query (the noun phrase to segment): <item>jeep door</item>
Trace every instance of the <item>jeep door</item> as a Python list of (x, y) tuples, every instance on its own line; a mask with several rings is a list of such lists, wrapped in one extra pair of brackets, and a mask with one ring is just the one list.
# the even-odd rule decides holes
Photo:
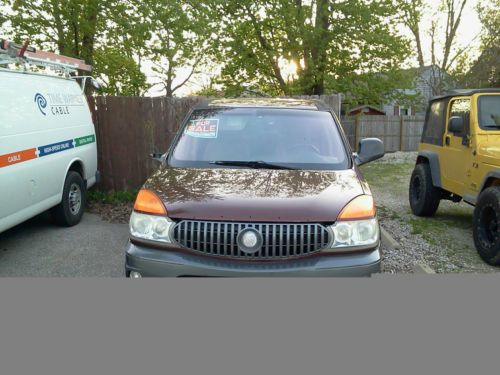
[[(446, 130), (444, 136), (443, 150), (441, 156), (441, 168), (443, 180), (443, 186), (445, 189), (461, 196), (468, 190), (472, 166), (472, 149), (470, 146), (470, 123), (471, 101), (469, 97), (454, 98), (449, 102), (446, 119)], [(450, 119), (453, 117), (457, 117), (462, 119), (463, 127), (458, 131), (452, 128)]]

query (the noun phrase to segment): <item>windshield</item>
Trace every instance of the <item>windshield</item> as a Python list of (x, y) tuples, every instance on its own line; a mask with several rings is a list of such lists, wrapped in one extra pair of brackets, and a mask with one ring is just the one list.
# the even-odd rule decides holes
[(500, 95), (483, 95), (479, 97), (479, 123), (481, 128), (487, 130), (496, 129), (500, 129)]
[[(245, 167), (244, 165), (235, 165), (220, 163), (225, 161), (262, 162), (278, 166), (296, 169), (331, 170), (345, 169), (349, 167), (349, 161), (339, 132), (330, 113), (309, 110), (236, 108), (227, 108), (223, 109), (207, 109), (194, 111), (186, 124), (169, 160), (170, 165), (176, 167), (205, 167), (209, 168), (220, 167)], [(257, 164), (250, 164), (246, 167), (257, 166)]]

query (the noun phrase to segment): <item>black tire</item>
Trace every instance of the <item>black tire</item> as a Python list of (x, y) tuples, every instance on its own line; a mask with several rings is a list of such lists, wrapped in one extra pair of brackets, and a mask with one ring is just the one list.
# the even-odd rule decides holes
[(426, 217), (433, 216), (439, 207), (441, 196), (441, 190), (433, 185), (430, 166), (426, 163), (422, 163), (415, 166), (411, 177), (409, 191), (409, 199), (412, 212), (416, 215)]
[(474, 211), (473, 226), (473, 235), (476, 248), (481, 258), (490, 265), (496, 266), (500, 266), (500, 187), (490, 187), (483, 191), (480, 195)]
[(76, 225), (81, 221), (85, 208), (85, 185), (83, 179), (77, 172), (69, 171), (66, 177), (64, 185), (61, 203), (52, 209), (52, 214), (57, 224), (68, 227)]

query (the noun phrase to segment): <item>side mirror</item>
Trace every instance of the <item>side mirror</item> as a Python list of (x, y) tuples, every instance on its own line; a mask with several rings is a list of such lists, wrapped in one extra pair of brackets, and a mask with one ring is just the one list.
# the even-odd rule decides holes
[(456, 116), (454, 116), (450, 118), (448, 125), (448, 132), (455, 134), (460, 134), (463, 132), (464, 128), (464, 121), (462, 117)]
[(150, 156), (153, 160), (161, 162), (163, 161), (162, 156), (163, 158), (163, 154), (159, 153), (151, 153)]
[(384, 144), (380, 139), (376, 138), (367, 138), (359, 141), (358, 153), (355, 156), (355, 163), (359, 166), (378, 159), (384, 156), (385, 152)]

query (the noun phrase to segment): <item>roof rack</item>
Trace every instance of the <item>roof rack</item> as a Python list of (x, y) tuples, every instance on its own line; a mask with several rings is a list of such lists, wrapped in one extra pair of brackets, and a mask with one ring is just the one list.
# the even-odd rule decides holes
[(92, 68), (91, 66), (86, 64), (84, 60), (79, 59), (56, 54), (51, 52), (37, 51), (34, 47), (30, 47), (27, 40), (23, 46), (0, 38), (0, 65), (15, 64), (15, 63), (23, 65), (26, 70), (28, 65), (47, 67), (57, 71), (62, 71), (67, 77), (72, 73), (79, 71), (91, 72)]

